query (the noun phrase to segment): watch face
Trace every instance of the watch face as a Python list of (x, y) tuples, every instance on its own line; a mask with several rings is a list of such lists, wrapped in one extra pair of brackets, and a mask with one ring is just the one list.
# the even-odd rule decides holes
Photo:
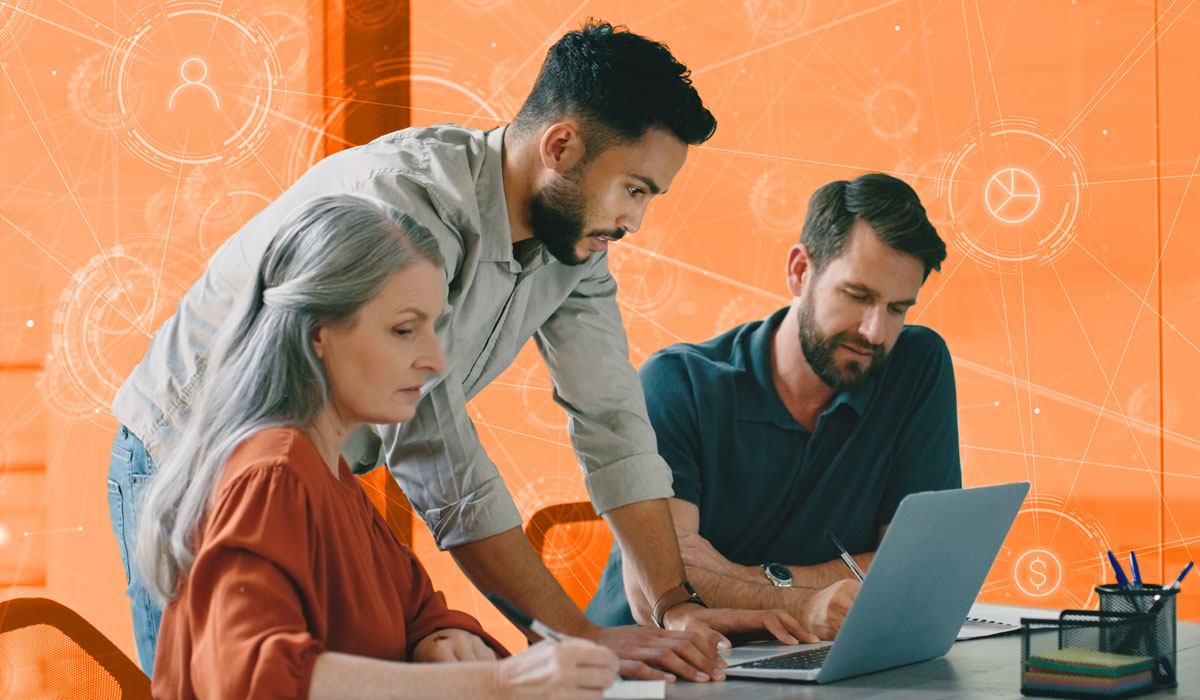
[(765, 564), (765, 569), (769, 578), (776, 582), (786, 585), (790, 585), (792, 578), (790, 570), (784, 565), (776, 563)]

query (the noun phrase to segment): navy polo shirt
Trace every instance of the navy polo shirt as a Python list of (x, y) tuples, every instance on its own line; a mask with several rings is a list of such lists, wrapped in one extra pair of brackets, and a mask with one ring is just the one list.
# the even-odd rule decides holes
[[(772, 334), (787, 313), (786, 307), (764, 320), (745, 324), (701, 344), (675, 344), (651, 356), (640, 371), (650, 419), (657, 434), (658, 450), (673, 472), (675, 497), (698, 505), (700, 516), (699, 533), (729, 560), (746, 566), (775, 561), (791, 565), (812, 565), (838, 558), (836, 550), (822, 534), (830, 528), (853, 554), (876, 549), (878, 528), (890, 522), (901, 499), (912, 492), (961, 488), (956, 398), (951, 359), (944, 340), (930, 328), (905, 325), (882, 370), (855, 390), (838, 393), (810, 433), (792, 417), (774, 387), (771, 366)], [(604, 625), (633, 624), (622, 582), (620, 549), (615, 545), (587, 614), (594, 622)]]

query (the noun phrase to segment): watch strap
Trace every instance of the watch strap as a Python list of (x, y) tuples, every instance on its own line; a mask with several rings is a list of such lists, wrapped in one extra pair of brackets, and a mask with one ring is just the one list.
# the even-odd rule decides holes
[(663, 618), (670, 609), (686, 603), (693, 603), (706, 608), (708, 607), (687, 580), (685, 580), (663, 593), (653, 606), (652, 618), (656, 626), (660, 628), (664, 628)]

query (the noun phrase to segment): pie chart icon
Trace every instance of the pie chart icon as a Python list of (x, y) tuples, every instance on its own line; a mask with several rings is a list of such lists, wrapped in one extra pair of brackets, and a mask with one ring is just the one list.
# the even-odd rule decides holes
[(1041, 192), (1037, 181), (1027, 171), (1014, 167), (1010, 167), (999, 171), (988, 180), (985, 190), (985, 202), (990, 213), (997, 219), (1006, 223), (1021, 223), (1032, 217), (1041, 201)]

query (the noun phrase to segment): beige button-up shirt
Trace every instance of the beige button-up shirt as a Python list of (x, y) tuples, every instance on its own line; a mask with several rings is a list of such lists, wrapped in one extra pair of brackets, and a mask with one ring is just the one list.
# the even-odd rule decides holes
[(484, 132), (451, 125), (401, 130), (322, 160), (227, 241), (152, 340), (148, 352), (117, 393), (113, 406), (115, 416), (144, 442), (151, 459), (160, 464), (180, 434), (205, 371), (205, 361), (217, 329), (256, 272), (261, 256), (283, 220), (296, 208), (319, 195), (357, 193), (376, 197), (411, 215), (434, 232), (445, 260), (446, 310), (436, 325), (449, 367), (426, 384), (414, 418), (403, 424), (377, 426), (387, 465), (442, 548), (476, 541), (522, 524), (509, 492), (483, 448), (466, 410), (466, 402), (502, 373), (532, 336), (551, 373), (555, 400), (569, 413), (569, 431), (594, 507), (601, 513), (632, 502), (672, 496), (670, 472), (658, 454), (639, 381), (631, 365), (606, 254), (593, 254), (583, 266), (564, 266), (538, 246), (525, 265), (514, 258), (503, 187), (501, 158), (504, 128)]

